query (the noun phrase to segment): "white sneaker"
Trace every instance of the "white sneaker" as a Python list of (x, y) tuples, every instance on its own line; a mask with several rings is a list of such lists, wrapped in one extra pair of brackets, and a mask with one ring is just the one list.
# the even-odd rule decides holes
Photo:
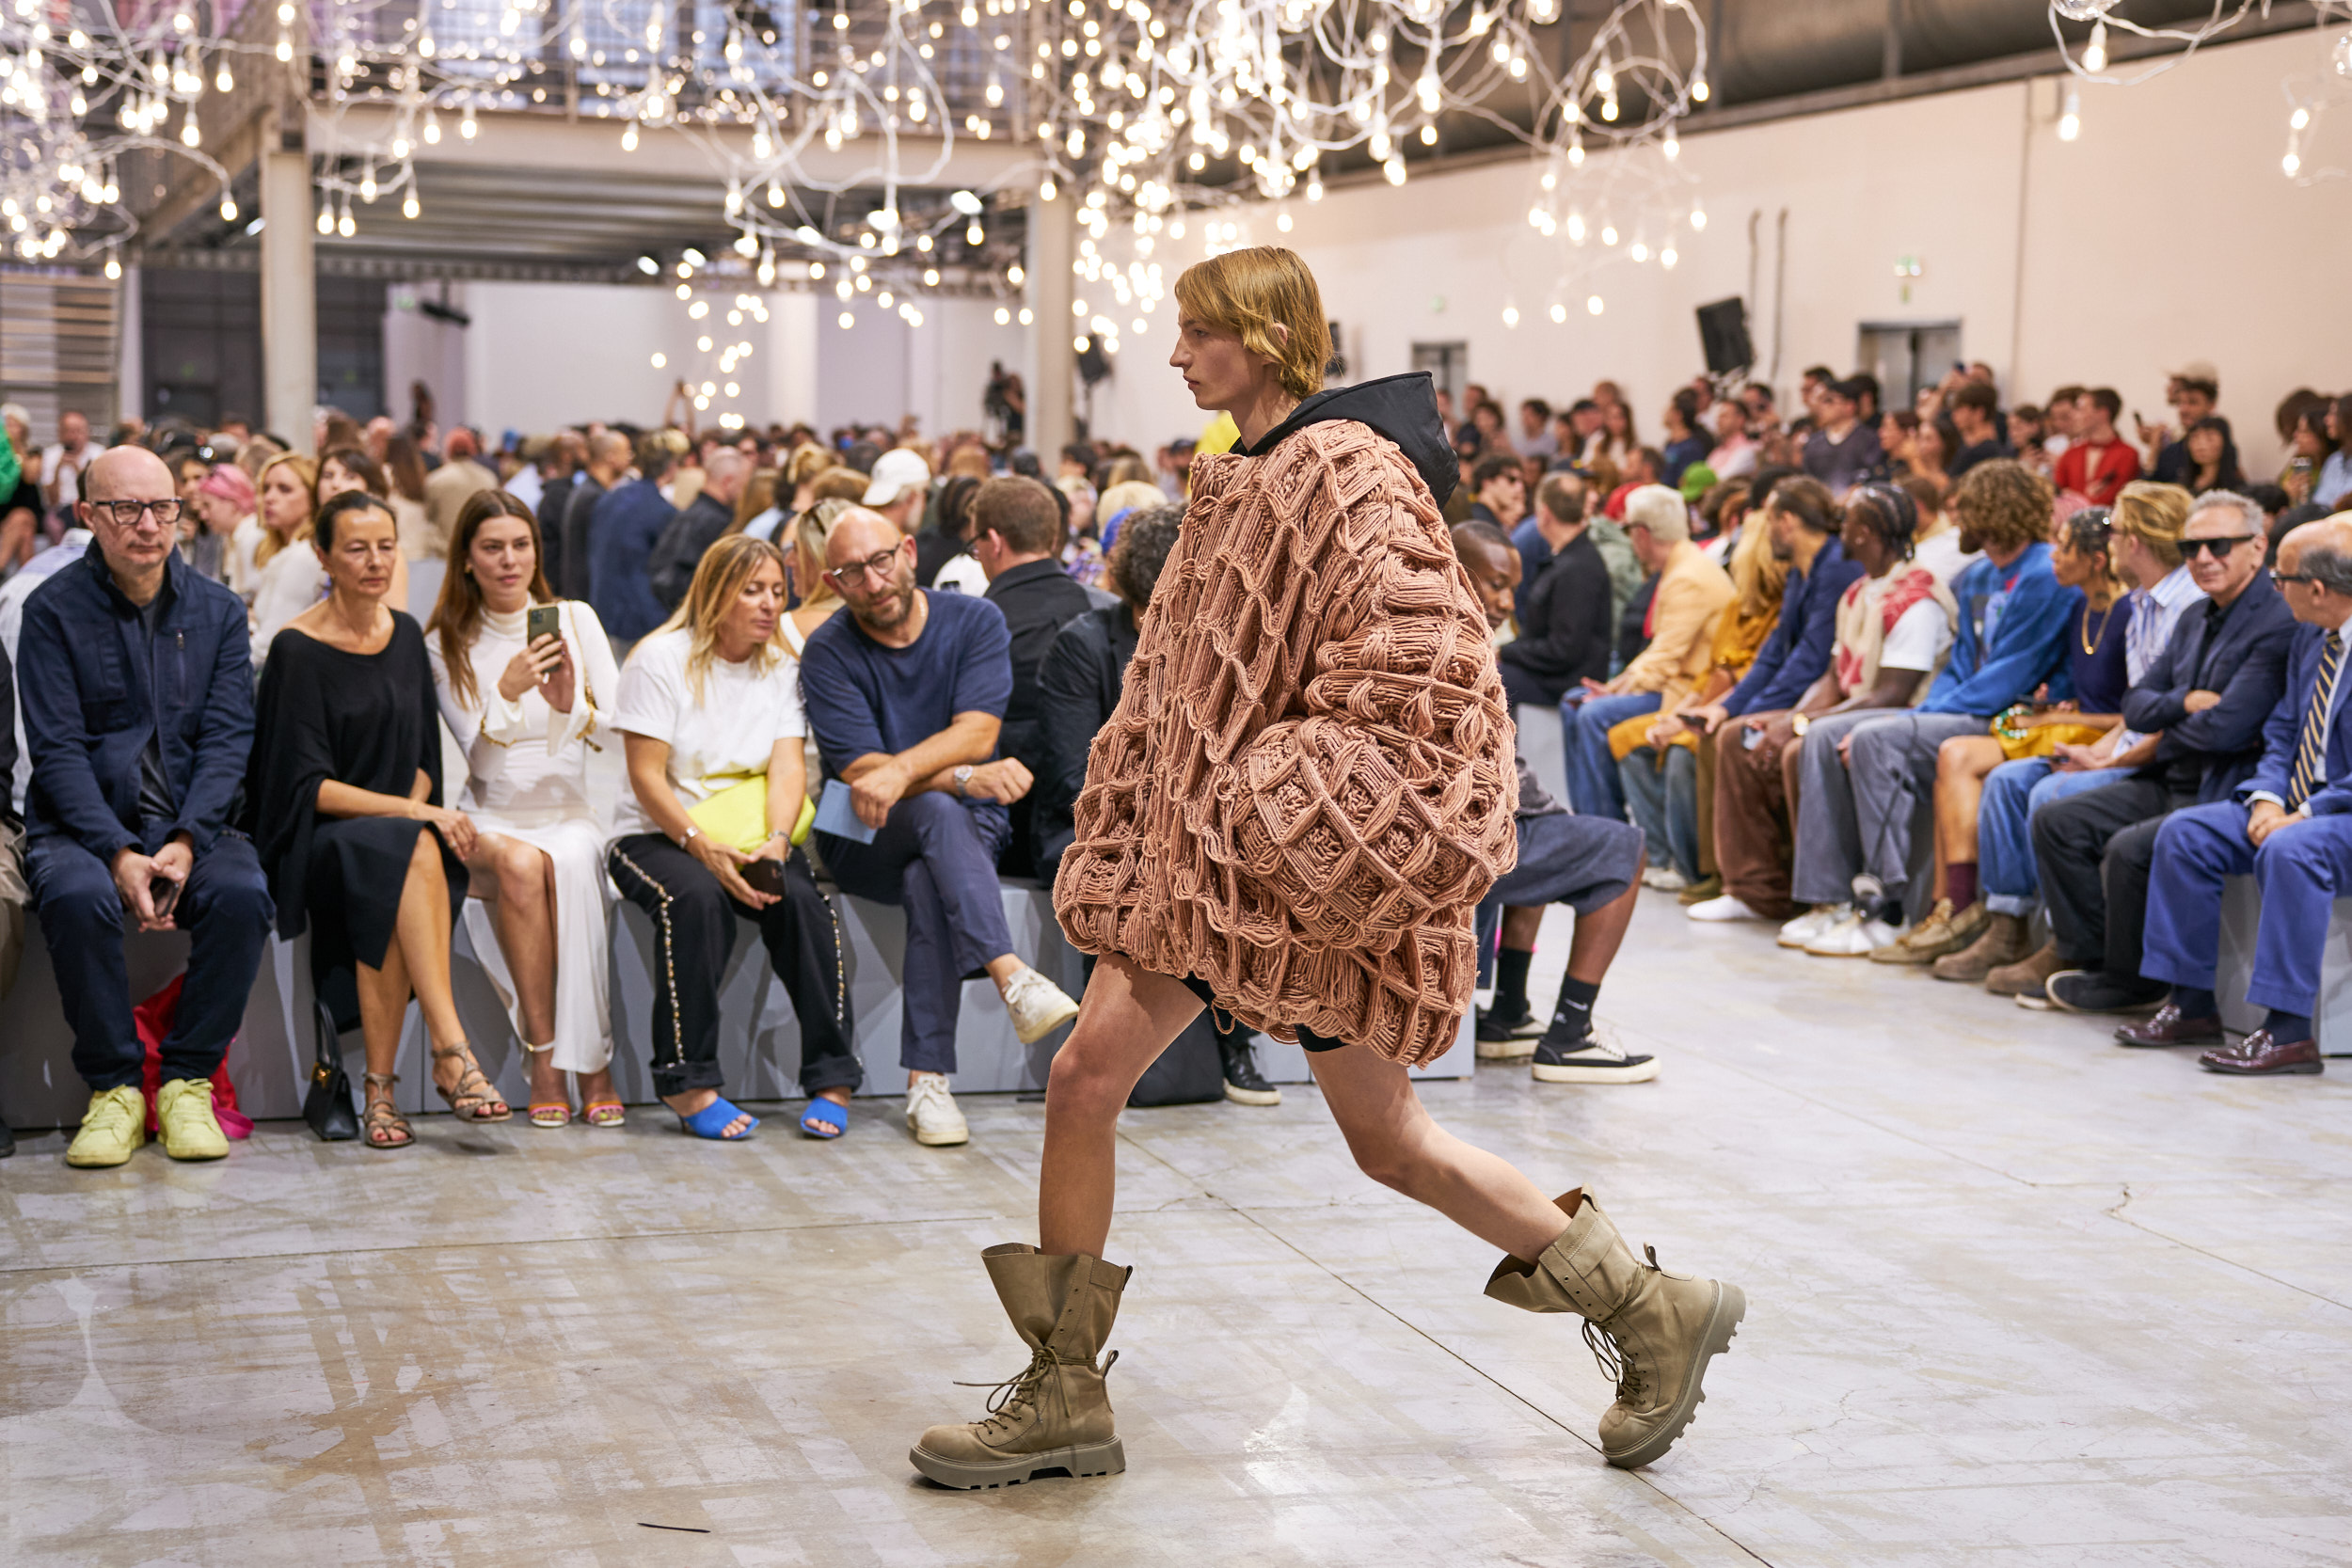
[(1901, 930), (1882, 921), (1867, 918), (1858, 913), (1851, 913), (1805, 945), (1804, 950), (1813, 956), (1842, 958), (1862, 958), (1878, 948), (1890, 946), (1900, 938)]
[(1689, 883), (1673, 866), (1646, 866), (1643, 872), (1642, 880), (1644, 885), (1661, 891), (1678, 892), (1688, 887)]
[(969, 1140), (968, 1124), (953, 1099), (946, 1077), (928, 1072), (915, 1075), (910, 1083), (906, 1099), (906, 1123), (918, 1144), (932, 1147), (961, 1146)]
[(1727, 894), (1687, 907), (1686, 916), (1693, 921), (1713, 922), (1760, 921), (1765, 918), (1737, 896)]
[(1024, 964), (1004, 991), (1004, 1001), (1019, 1039), (1025, 1045), (1033, 1044), (1060, 1025), (1078, 1015), (1079, 1004), (1038, 971)]
[(1833, 927), (1851, 917), (1854, 911), (1850, 902), (1832, 905), (1820, 905), (1783, 925), (1777, 936), (1778, 946), (1803, 949)]

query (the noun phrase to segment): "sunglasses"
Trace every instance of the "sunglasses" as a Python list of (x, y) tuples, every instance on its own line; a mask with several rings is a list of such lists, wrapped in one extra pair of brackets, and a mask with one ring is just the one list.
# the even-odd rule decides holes
[(2223, 559), (2237, 545), (2257, 540), (2259, 535), (2249, 533), (2214, 538), (2184, 538), (2179, 542), (2185, 561), (2193, 561), (2201, 551), (2207, 552), (2217, 561)]

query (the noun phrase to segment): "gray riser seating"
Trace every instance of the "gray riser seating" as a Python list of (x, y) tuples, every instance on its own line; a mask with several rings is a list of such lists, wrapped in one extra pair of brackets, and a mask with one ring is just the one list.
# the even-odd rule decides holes
[[(34, 920), (17, 984), (0, 1007), (0, 1114), (20, 1129), (72, 1125), (87, 1104), (87, 1091), (71, 1066), (71, 1046), (44, 941)], [(297, 1117), (312, 1056), (311, 1001), (306, 941), (269, 943), (229, 1067), (242, 1110), (258, 1119)], [(756, 1101), (797, 1099), (798, 1035), (788, 999), (770, 970), (755, 926), (742, 922), (722, 987), (721, 1062), (730, 1094)], [(904, 922), (898, 910), (836, 894), (859, 1054), (868, 1067), (864, 1094), (900, 1095), (898, 973)], [(649, 1072), (653, 955), (652, 925), (634, 906), (620, 904), (612, 924), (612, 990), (615, 1083), (631, 1105), (653, 1101)], [(985, 979), (966, 983), (958, 1036), (958, 1092), (1038, 1091), (1064, 1030), (1029, 1048), (1020, 1045), (993, 986)], [(522, 1051), (459, 921), (454, 939), (453, 992), (476, 1053), (504, 1097), (520, 1108), (528, 1100)], [(1064, 942), (1045, 894), (1032, 883), (1009, 879), (1001, 888), (1016, 950), (1074, 995), (1082, 994), (1082, 958)], [(161, 989), (186, 961), (187, 937), (167, 933), (130, 937), (125, 957), (134, 996), (144, 997)], [(397, 1063), (399, 1104), (411, 1113), (444, 1109), (430, 1085), (421, 1022), (411, 1007)], [(1260, 1066), (1274, 1082), (1303, 1083), (1310, 1077), (1301, 1048), (1260, 1039)], [(1468, 1018), (1454, 1049), (1415, 1076), (1467, 1077), (1473, 1059)], [(342, 1037), (346, 1068), (356, 1082), (364, 1063), (357, 1032)]]
[[(2253, 877), (2230, 878), (2225, 886), (2220, 946), (2217, 978), (2224, 1022), (2229, 1029), (2250, 1032), (2262, 1025), (2265, 1009), (2247, 1003), (2244, 993), (2251, 973), (2261, 904)], [(2313, 1022), (2322, 1053), (2352, 1055), (2352, 899), (2338, 899), (2330, 916), (2321, 970), (2322, 981)]]
[(1514, 708), (1519, 752), (1543, 788), (1564, 804), (1570, 803), (1565, 769), (1565, 725), (1559, 707), (1522, 703)]

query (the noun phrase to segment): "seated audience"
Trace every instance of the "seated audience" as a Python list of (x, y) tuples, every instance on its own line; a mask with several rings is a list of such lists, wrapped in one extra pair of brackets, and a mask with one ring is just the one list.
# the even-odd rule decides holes
[[(1035, 778), (1043, 765), (1039, 673), (1046, 652), (1064, 626), (1092, 608), (1086, 589), (1064, 571), (1057, 556), (1061, 529), (1060, 512), (1047, 487), (1037, 481), (1009, 476), (982, 483), (972, 501), (972, 553), (989, 578), (985, 598), (1002, 612), (1009, 638), (1012, 687), (998, 736), (998, 752), (1020, 763)], [(1007, 875), (1028, 875), (1037, 860), (1030, 793), (1010, 802), (1010, 836), (998, 860)]]
[[(532, 1124), (560, 1129), (573, 1117), (564, 1075), (578, 1075), (585, 1117), (593, 1126), (617, 1126), (625, 1117), (611, 1077), (605, 832), (589, 793), (589, 752), (611, 741), (619, 680), (603, 629), (587, 605), (556, 599), (540, 571), (536, 517), (511, 493), (483, 490), (459, 514), (427, 645), (440, 715), (467, 759), (468, 778), (458, 804), (476, 829), (464, 915), (477, 958), (503, 1002), (529, 1060)], [(529, 639), (528, 613), (535, 606), (556, 607), (560, 632)]]
[(666, 612), (675, 612), (684, 598), (702, 556), (717, 539), (734, 530), (737, 501), (742, 497), (752, 472), (751, 461), (733, 448), (715, 448), (705, 462), (703, 485), (693, 499), (669, 520), (647, 559), (646, 569), (653, 594)]
[[(358, 446), (332, 448), (320, 459), (312, 497), (312, 515), (335, 496), (355, 491), (362, 492), (392, 505), (392, 491), (384, 469)], [(395, 574), (386, 603), (404, 610), (407, 609), (410, 587), (405, 551), (395, 567)]]
[[(1937, 807), (1947, 861), (1963, 862), (1969, 843), (1976, 847), (1976, 885), (1985, 911), (1979, 934), (1965, 946), (1934, 959), (1936, 978), (1977, 983), (2029, 956), (2028, 924), (2039, 903), (2039, 882), (2030, 839), (2031, 817), (2044, 805), (2115, 781), (2152, 760), (2156, 741), (2118, 721), (2094, 742), (2054, 730), (2024, 730), (2017, 744), (2037, 748), (2010, 761), (2006, 744), (1994, 737), (1963, 737), (1947, 742), (1939, 763)], [(2111, 512), (2092, 508), (2069, 517), (2061, 529), (2070, 535), (2095, 528), (2117, 578), (2129, 589), (2121, 604), (2124, 689), (2139, 683), (2167, 646), (2185, 607), (2204, 597), (2181, 558), (2180, 539), (2191, 499), (2177, 487), (2136, 480), (2122, 488)], [(2096, 712), (2108, 678), (2094, 673), (2103, 649), (2111, 657), (2111, 619), (2099, 621), (2093, 636), (2091, 617), (2106, 610), (2088, 585), (2082, 621), (2068, 650), (2076, 687), (2075, 706)], [(2053, 562), (2063, 581), (2077, 570), (2062, 542)], [(1951, 893), (1947, 870), (1947, 890), (1959, 909), (1954, 925), (1969, 925), (1963, 890)], [(1970, 803), (1971, 779), (1982, 777), (1981, 796)], [(2063, 726), (2065, 714), (2044, 714), (2043, 718)]]
[(552, 530), (547, 533), (549, 561), (547, 574), (551, 589), (564, 600), (589, 601), (593, 594), (594, 514), (605, 496), (628, 482), (634, 454), (629, 437), (608, 430), (586, 441), (587, 459), (564, 493), (563, 510)]
[(1981, 461), (2016, 458), (2017, 453), (2004, 434), (1996, 391), (1991, 384), (1971, 378), (1953, 389), (1945, 401), (1944, 408), (1962, 442), (1951, 459), (1947, 474), (1955, 484)]
[(1486, 522), (1508, 533), (1527, 513), (1528, 497), (1524, 475), (1515, 457), (1506, 451), (1480, 458), (1470, 471), (1469, 489), (1472, 497), (1467, 519)]
[(2189, 425), (2181, 443), (2186, 457), (2173, 482), (2198, 495), (2213, 489), (2242, 490), (2247, 484), (2228, 420), (2209, 415)]
[(2149, 866), (2163, 817), (2180, 807), (2226, 800), (2262, 756), (2264, 726), (2280, 697), (2295, 634), (2293, 612), (2263, 564), (2265, 547), (2259, 508), (2245, 497), (2209, 491), (2193, 502), (2181, 542), (2193, 578), (2207, 597), (2201, 612), (2184, 615), (2167, 650), (2124, 698), (2124, 720), (2142, 734), (2161, 734), (2146, 767), (2104, 787), (2048, 804), (2031, 818), (2031, 838), (2052, 936), (2045, 952), (2026, 960), (2024, 974), (1995, 973), (2014, 994), (2071, 1011), (2116, 1012), (2155, 1002), (2163, 989), (2140, 974)]
[[(1518, 636), (1498, 649), (1498, 664), (1506, 694), (1514, 705), (1555, 705), (1569, 691), (1608, 676), (1614, 617), (1608, 564), (1592, 538), (1583, 481), (1572, 472), (1549, 474), (1537, 491), (1534, 514), (1512, 537), (1518, 546), (1522, 575), (1532, 570), (1535, 580), (1516, 594)], [(1540, 560), (1531, 567), (1527, 562), (1531, 552), (1540, 552)]]
[(906, 1119), (918, 1143), (945, 1147), (966, 1142), (969, 1130), (949, 1091), (962, 982), (984, 974), (998, 987), (1022, 1043), (1034, 1043), (1076, 1014), (1076, 1003), (1014, 954), (994, 864), (1010, 832), (1009, 806), (1029, 791), (1032, 775), (1016, 758), (996, 758), (996, 741), (1013, 685), (1006, 616), (983, 598), (920, 589), (914, 580), (914, 544), (889, 519), (862, 509), (842, 518), (827, 542), (828, 576), (850, 613), (834, 616), (810, 638), (803, 658), (803, 687), (828, 778), (849, 784), (857, 816), (876, 835), (868, 842), (818, 830), (822, 856), (843, 892), (904, 908), (906, 917), (901, 1066), (909, 1072)]
[[(1840, 595), (1832, 661), (1790, 710), (1747, 712), (1717, 746), (1714, 832), (1724, 887), (1720, 897), (1691, 907), (1689, 916), (1699, 921), (1788, 920), (1799, 909), (1791, 900), (1792, 817), (1804, 796), (1798, 784), (1808, 759), (1828, 766), (1836, 750), (1835, 736), (1868, 716), (1909, 707), (1925, 694), (1953, 644), (1958, 610), (1952, 595), (1929, 571), (1910, 560), (1916, 509), (1906, 490), (1874, 482), (1852, 491), (1844, 510), (1839, 542), (1846, 558), (1864, 571)], [(1821, 752), (1813, 751), (1815, 729), (1824, 731)]]
[(466, 889), (465, 860), (478, 848), (472, 821), (441, 804), (441, 737), (429, 658), (416, 622), (386, 605), (400, 550), (395, 518), (383, 501), (355, 491), (336, 497), (319, 513), (311, 544), (329, 582), (329, 596), (292, 620), (274, 642), (260, 688), (253, 749), (246, 781), (246, 821), (269, 877), (281, 938), (310, 934), (311, 978), (343, 1027), (357, 1010), (366, 1052), (364, 1138), (374, 1148), (405, 1148), (415, 1136), (394, 1103), (395, 1064), (407, 1003), (414, 995), (424, 1018), (436, 1087), (462, 1120), (505, 1120), (512, 1112), (481, 1073), (449, 990), (451, 922)]
[(1824, 383), (1815, 396), (1819, 426), (1804, 443), (1802, 461), (1804, 473), (1827, 487), (1834, 499), (1842, 499), (1847, 490), (1880, 472), (1885, 460), (1876, 431), (1859, 418), (1859, 402), (1865, 388), (1858, 379)]
[(661, 485), (675, 472), (677, 454), (671, 445), (654, 436), (639, 443), (634, 475), (596, 500), (589, 523), (590, 601), (614, 644), (616, 657), (663, 624), (670, 612), (654, 592), (649, 573), (654, 548), (678, 512), (662, 494)]
[[(72, 1166), (123, 1164), (146, 1139), (145, 1063), (123, 953), (124, 929), (190, 931), (187, 973), (170, 1030), (160, 1045), (161, 1079), (155, 1107), (167, 1153), (178, 1159), (219, 1159), (229, 1150), (213, 1108), (214, 1078), (241, 1025), (272, 917), (270, 895), (251, 842), (229, 822), (254, 728), (245, 615), (234, 594), (191, 569), (175, 549), (180, 502), (167, 466), (140, 447), (109, 449), (82, 470), (74, 515), (95, 538), (81, 559), (48, 575), (24, 604), (15, 682), (32, 768), (25, 806), (24, 875), (48, 943), (61, 1007), (74, 1038), (72, 1063), (92, 1097), (65, 1158)], [(17, 880), (14, 820), (0, 834), (0, 900), (12, 904), (8, 934), (20, 944), (24, 885)], [(167, 684), (125, 677), (126, 665), (177, 672)], [(13, 775), (15, 735), (0, 733)]]
[[(970, 558), (970, 530), (972, 499), (984, 481), (967, 476), (949, 478), (939, 491), (930, 523), (916, 535), (918, 586), (927, 587), (948, 586), (959, 592), (974, 591), (965, 584), (967, 573), (985, 589), (985, 575)], [(938, 580), (943, 570), (952, 573), (948, 584)]]
[(446, 560), (449, 542), (461, 511), (476, 492), (498, 489), (498, 474), (478, 461), (482, 446), (477, 433), (462, 426), (450, 431), (442, 445), (442, 462), (425, 478), (422, 499), (425, 528), (417, 542), (418, 560)]
[(318, 604), (326, 580), (317, 554), (310, 546), (317, 469), (308, 457), (284, 452), (270, 459), (262, 470), (257, 484), (261, 534), (253, 553), (256, 573), (249, 618), (252, 624), (251, 662), (257, 667), (263, 663), (277, 633), (299, 614)]
[(2010, 458), (1979, 462), (1953, 488), (1952, 502), (1962, 527), (1985, 555), (1952, 585), (1961, 621), (1948, 661), (1915, 707), (1899, 714), (1863, 712), (1811, 724), (1801, 757), (1793, 895), (1813, 910), (1783, 927), (1782, 941), (1820, 956), (1860, 957), (1897, 940), (1910, 872), (1911, 832), (1915, 807), (1931, 794), (1939, 748), (1948, 737), (1985, 733), (1993, 717), (2049, 684), (2056, 701), (2072, 696), (2061, 644), (2081, 595), (2057, 583), (2047, 540), (2053, 499), (2048, 483)]
[(2058, 492), (2078, 494), (2096, 506), (2111, 506), (2125, 485), (2137, 480), (2140, 467), (2137, 451), (2119, 436), (2114, 425), (2122, 411), (2122, 398), (2110, 388), (2100, 388), (2081, 392), (2075, 401), (2074, 433), (2056, 461), (2053, 481)]
[[(1620, 775), (1609, 741), (1609, 730), (1623, 720), (1656, 712), (1697, 684), (1711, 661), (1713, 636), (1722, 609), (1734, 595), (1729, 575), (1689, 539), (1689, 510), (1678, 494), (1661, 485), (1644, 487), (1629, 499), (1626, 527), (1640, 561), (1657, 579), (1644, 626), (1647, 645), (1608, 682), (1587, 681), (1583, 698), (1564, 704), (1567, 784), (1576, 812), (1622, 821), (1627, 810)], [(1654, 868), (1666, 865), (1666, 845), (1653, 842), (1648, 849)]]
[[(2352, 890), (2352, 728), (2342, 695), (2345, 621), (2352, 620), (2352, 522), (2338, 516), (2299, 527), (2281, 546), (2279, 579), (2298, 626), (2281, 697), (2265, 721), (2260, 763), (2228, 797), (2181, 809), (2167, 818), (2156, 837), (2151, 873), (2141, 974), (2167, 988), (2167, 1001), (2153, 1018), (2118, 1028), (2118, 1041), (2134, 1047), (2210, 1044), (2199, 1060), (2207, 1070), (2236, 1075), (2312, 1074), (2324, 1070), (2313, 1023), (2334, 901)], [(2217, 972), (2225, 879), (2251, 874), (2260, 889), (2261, 909), (2246, 999), (2267, 1009), (2263, 1025), (2235, 1045), (2223, 1044)]]
[(863, 507), (889, 519), (903, 533), (911, 535), (920, 527), (925, 503), (930, 499), (931, 473), (920, 452), (901, 447), (879, 454), (868, 470), (868, 481), (859, 499)]
[(1697, 390), (1688, 387), (1677, 389), (1661, 415), (1666, 437), (1661, 451), (1663, 466), (1659, 482), (1670, 487), (1680, 488), (1685, 472), (1694, 465), (1708, 460), (1714, 445), (1700, 425), (1700, 404)]
[(2178, 484), (2196, 492), (2205, 487), (2193, 482), (2192, 462), (2185, 438), (2188, 429), (2215, 413), (2217, 404), (2217, 372), (2210, 362), (2192, 361), (2169, 373), (2167, 398), (2178, 422), (2178, 430), (2162, 422), (2153, 425), (2138, 420), (2137, 433), (2146, 447), (2145, 467), (2156, 482)]
[(802, 701), (777, 631), (784, 615), (785, 564), (772, 546), (742, 535), (723, 536), (703, 556), (679, 610), (641, 641), (622, 672), (612, 726), (623, 733), (630, 788), (616, 807), (608, 869), (616, 888), (653, 920), (655, 940), (654, 1087), (689, 1134), (725, 1142), (748, 1137), (759, 1121), (723, 1098), (718, 1053), (720, 989), (739, 917), (757, 924), (774, 973), (790, 999), (801, 1035), (800, 1083), (809, 1099), (799, 1126), (809, 1136), (831, 1139), (847, 1129), (847, 1101), (863, 1078), (854, 1052), (836, 921), (803, 852), (791, 842), (807, 799)]
[[(1648, 1054), (1628, 1053), (1606, 1033), (1596, 1030), (1593, 1012), (1599, 990), (1635, 910), (1643, 843), (1639, 831), (1621, 821), (1572, 814), (1544, 791), (1522, 757), (1517, 757), (1516, 867), (1493, 883), (1476, 914), (1481, 953), (1496, 943), (1494, 1005), (1479, 1013), (1474, 1028), (1481, 1058), (1531, 1059), (1535, 1081), (1581, 1084), (1646, 1082), (1658, 1075), (1658, 1061)], [(1491, 627), (1500, 628), (1509, 618), (1519, 561), (1506, 535), (1489, 525), (1469, 522), (1451, 531), (1455, 552), (1469, 573)], [(1533, 1012), (1526, 987), (1545, 908), (1553, 903), (1566, 904), (1576, 915), (1565, 974), (1551, 1014), (1540, 1021)]]
[(2334, 399), (2326, 411), (2324, 429), (2333, 450), (2321, 465), (2308, 498), (2310, 502), (2332, 510), (2352, 495), (2352, 392)]

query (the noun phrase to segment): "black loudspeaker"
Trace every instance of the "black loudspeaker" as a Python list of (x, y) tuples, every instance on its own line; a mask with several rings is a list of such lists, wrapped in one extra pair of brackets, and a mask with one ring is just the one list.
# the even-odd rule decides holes
[(1724, 375), (1744, 371), (1754, 365), (1755, 356), (1748, 330), (1744, 302), (1737, 296), (1697, 307), (1696, 315), (1707, 368), (1710, 374)]
[(1108, 377), (1112, 372), (1111, 361), (1094, 336), (1089, 333), (1086, 348), (1077, 354), (1076, 364), (1083, 383), (1089, 388)]

